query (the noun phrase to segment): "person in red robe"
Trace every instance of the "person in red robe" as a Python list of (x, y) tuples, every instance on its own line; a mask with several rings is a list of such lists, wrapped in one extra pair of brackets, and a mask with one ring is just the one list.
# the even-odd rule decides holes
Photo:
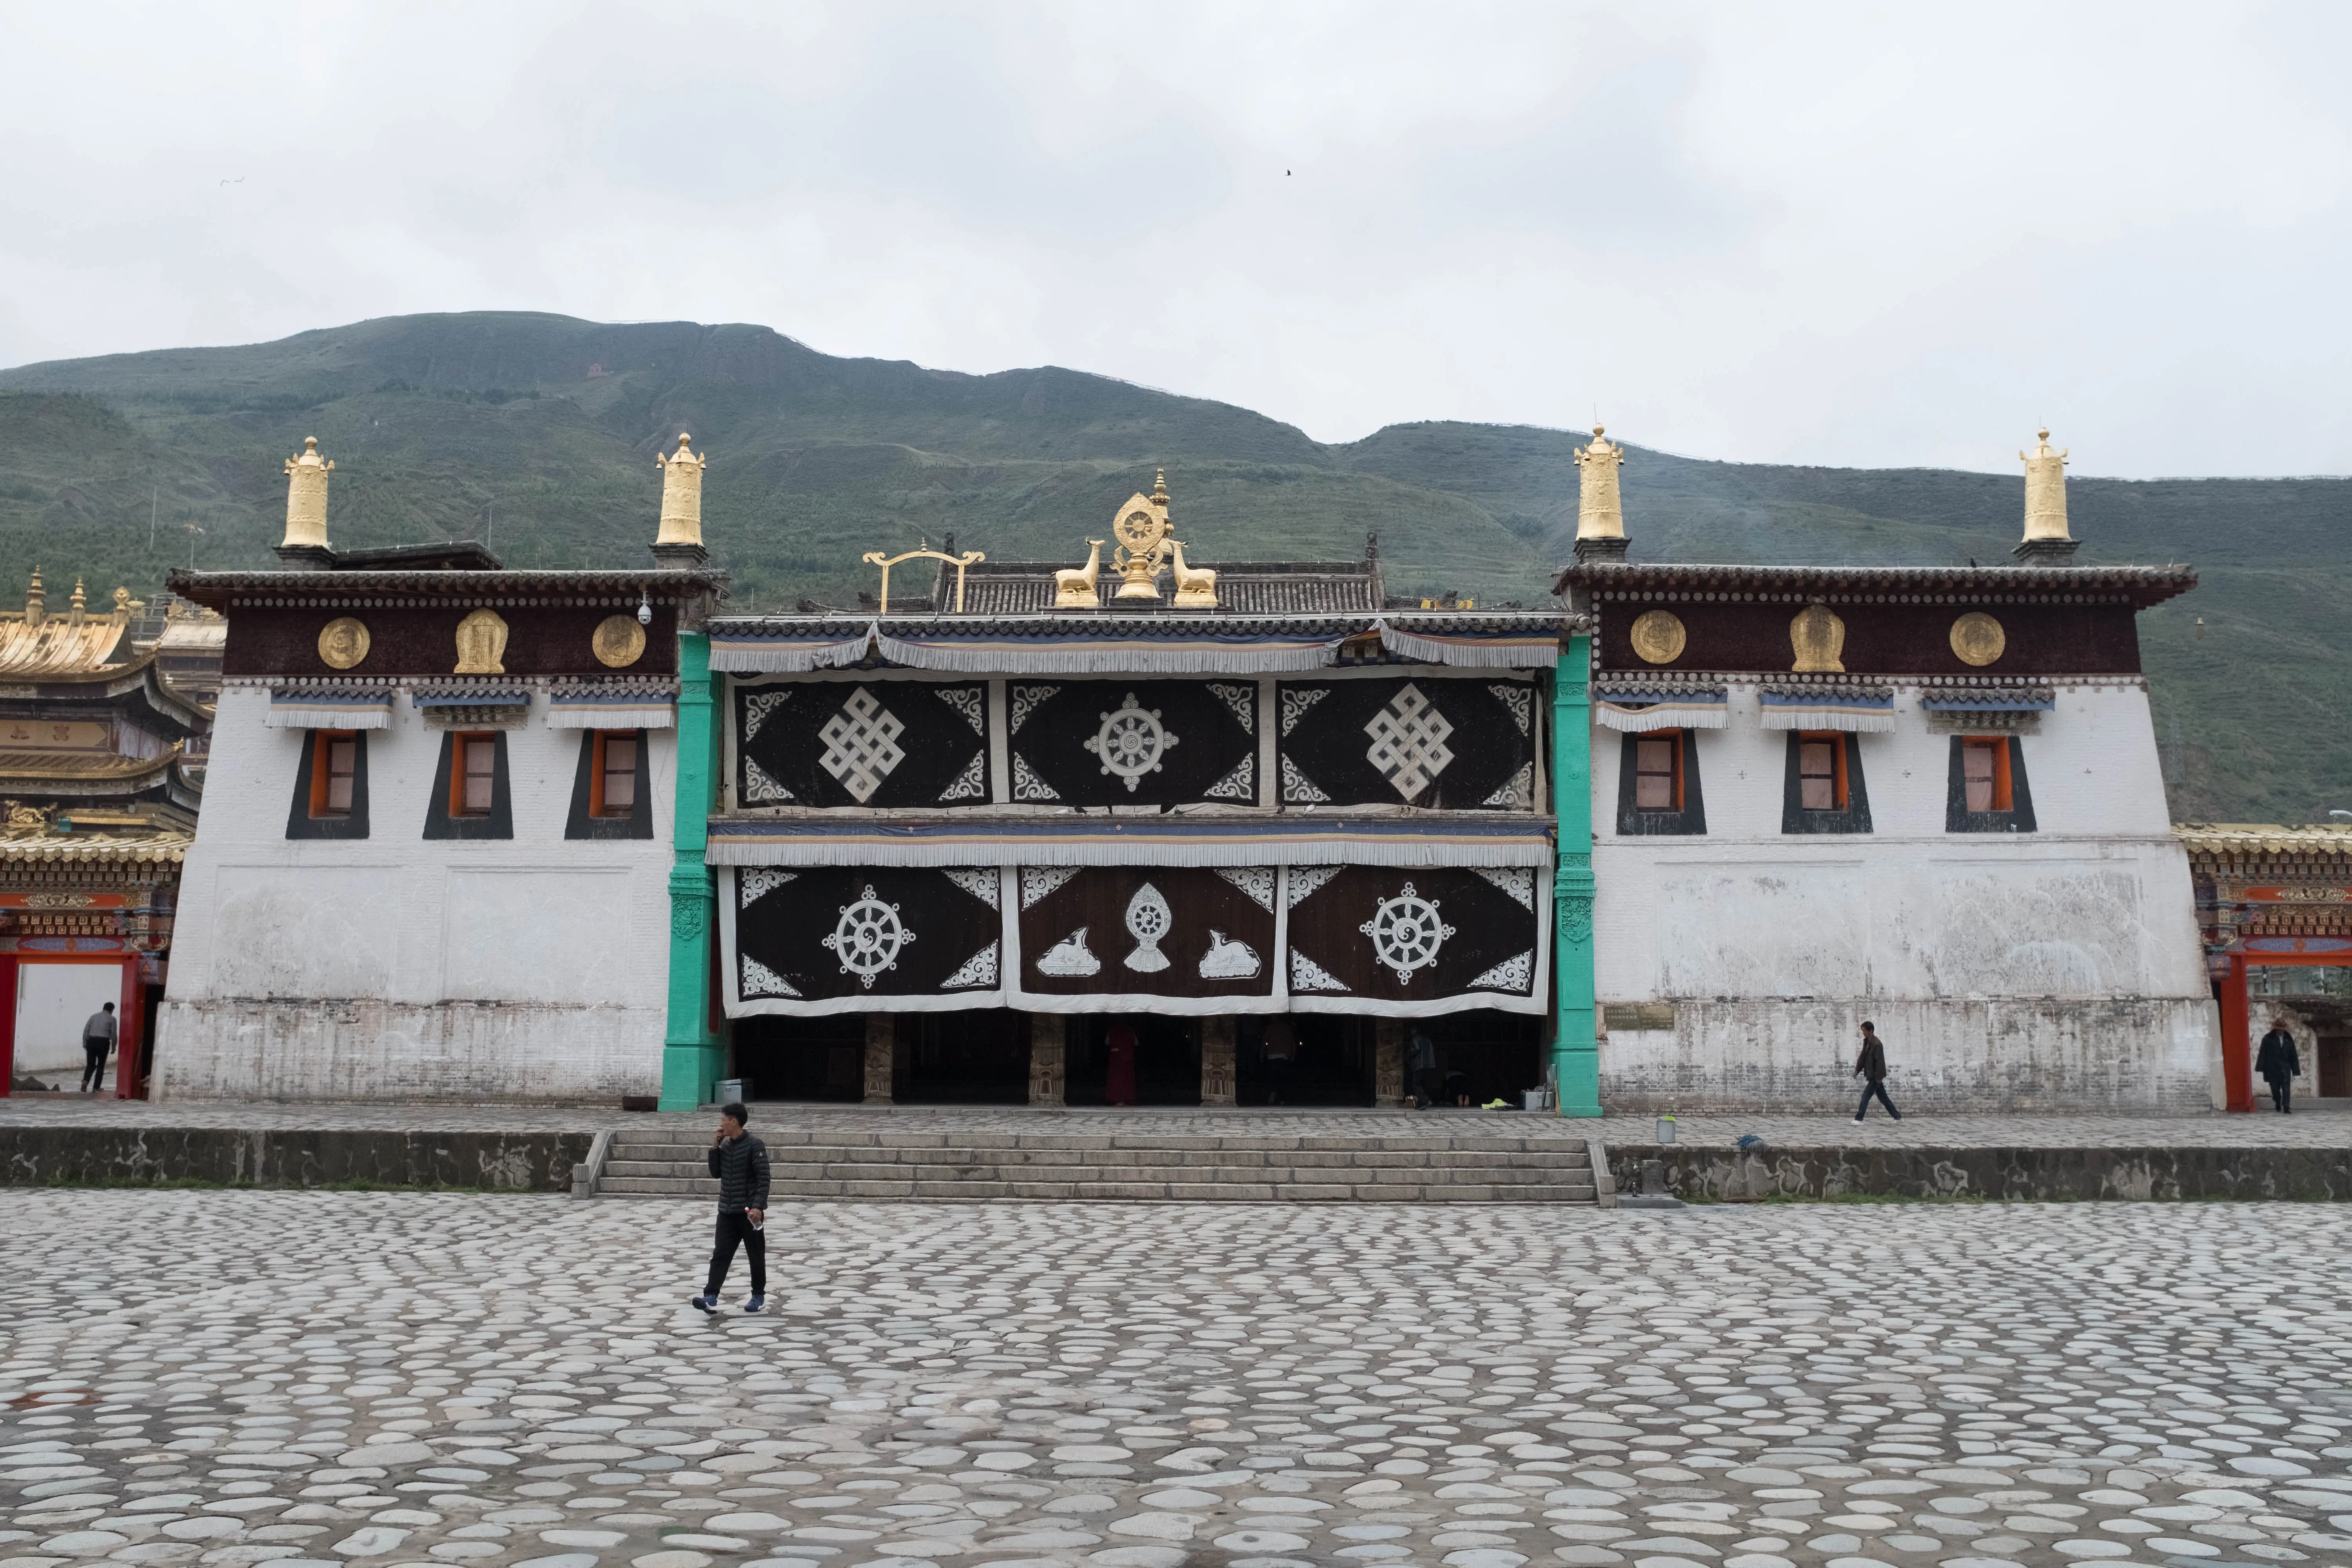
[(1139, 1041), (1136, 1031), (1129, 1021), (1121, 1018), (1112, 1026), (1107, 1037), (1108, 1058), (1104, 1102), (1108, 1105), (1134, 1105), (1137, 1101), (1136, 1068)]

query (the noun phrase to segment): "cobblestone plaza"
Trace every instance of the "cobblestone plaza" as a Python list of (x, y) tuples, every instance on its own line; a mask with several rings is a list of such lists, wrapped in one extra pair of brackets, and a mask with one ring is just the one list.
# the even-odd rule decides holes
[(1475, 1207), (817, 1205), (773, 1211), (769, 1313), (705, 1320), (687, 1306), (708, 1246), (705, 1205), (452, 1194), (0, 1192), (8, 1260), (0, 1285), (0, 1568), (64, 1568), (82, 1563), (583, 1568), (1091, 1563), (1109, 1568), (1344, 1563), (1710, 1565), (2352, 1563), (2352, 1313), (2342, 1268), (2352, 1229), (2336, 1206), (1885, 1205), (1697, 1207), (1674, 1214)]

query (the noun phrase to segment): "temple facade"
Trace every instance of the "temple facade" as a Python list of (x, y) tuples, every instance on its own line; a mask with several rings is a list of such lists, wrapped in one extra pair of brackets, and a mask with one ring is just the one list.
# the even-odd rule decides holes
[(2303, 1076), (2293, 1086), (2297, 1105), (2315, 1099), (2340, 1107), (2352, 1100), (2352, 825), (2302, 826), (2194, 823), (2175, 828), (2190, 862), (2206, 963), (2219, 1001), (2224, 1096), (2231, 1110), (2268, 1109), (2252, 1070), (2258, 1041), (2276, 1026), (2294, 1038)]
[(1593, 616), (1591, 758), (1601, 1098), (1612, 1107), (1821, 1110), (1852, 1095), (1859, 1025), (1870, 1019), (1888, 1046), (1897, 1104), (1991, 1110), (2173, 1110), (2221, 1103), (2220, 1057), (2186, 855), (2168, 821), (2136, 634), (2136, 613), (2195, 585), (2187, 567), (2077, 566), (2063, 510), (2063, 452), (2028, 454), (2027, 524), (2016, 563), (1999, 567), (1718, 566), (1630, 562), (1615, 471), (1621, 457), (1595, 432), (1576, 563), (1558, 581), (1569, 605)]
[[(183, 944), (170, 977), (152, 1089), (158, 1097), (611, 1099), (651, 1091), (659, 1076), (667, 997), (666, 902), (678, 769), (675, 733), (681, 630), (699, 626), (724, 587), (695, 542), (657, 542), (656, 566), (619, 571), (513, 571), (473, 543), (336, 552), (326, 529), (330, 468), (312, 444), (289, 466), (288, 528), (277, 572), (173, 574), (175, 593), (227, 618), (206, 800), (181, 885)], [(665, 511), (698, 511), (699, 463), (683, 444), (667, 465)]]

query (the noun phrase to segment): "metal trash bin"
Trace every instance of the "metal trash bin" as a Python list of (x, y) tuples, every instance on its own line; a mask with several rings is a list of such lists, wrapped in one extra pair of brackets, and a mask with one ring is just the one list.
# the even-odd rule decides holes
[(712, 1104), (719, 1105), (744, 1100), (748, 1080), (740, 1079), (719, 1079), (714, 1086)]

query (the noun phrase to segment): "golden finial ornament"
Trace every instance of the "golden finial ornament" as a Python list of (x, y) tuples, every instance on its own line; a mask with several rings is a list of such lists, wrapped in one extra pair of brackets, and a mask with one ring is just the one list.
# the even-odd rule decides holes
[(1624, 460), (1622, 448), (1605, 440), (1605, 426), (1595, 424), (1591, 444), (1577, 450), (1575, 458), (1580, 475), (1577, 539), (1623, 539), (1625, 534), (1618, 472)]
[(889, 608), (889, 574), (893, 567), (908, 560), (919, 558), (937, 560), (954, 566), (956, 570), (953, 613), (963, 614), (965, 592), (965, 573), (970, 566), (982, 563), (986, 558), (983, 552), (967, 552), (958, 555), (930, 549), (926, 541), (916, 549), (893, 556), (879, 551), (867, 552), (861, 558), (866, 563), (881, 567), (881, 580), (877, 613), (887, 615)]
[(41, 571), (37, 565), (32, 573), (29, 584), (25, 619), (27, 626), (38, 626), (46, 617), (46, 596)]
[(2026, 542), (2071, 540), (2066, 510), (2064, 471), (2068, 451), (2053, 451), (2049, 445), (2050, 430), (2045, 426), (2038, 431), (2038, 446), (2032, 453), (2020, 452), (2019, 457), (2025, 466), (2026, 493), (2023, 538)]
[(286, 531), (279, 549), (328, 549), (329, 543), (327, 517), (329, 477), (335, 464), (318, 456), (318, 437), (307, 437), (301, 456), (286, 459), (284, 467), (289, 479)]
[(1160, 596), (1155, 581), (1159, 569), (1171, 552), (1170, 540), (1172, 531), (1163, 470), (1160, 471), (1153, 495), (1134, 494), (1118, 511), (1111, 530), (1117, 544), (1112, 563), (1123, 578), (1114, 598), (1156, 600)]
[(690, 435), (681, 431), (676, 452), (667, 456), (656, 455), (656, 463), (664, 471), (663, 494), (656, 543), (656, 550), (665, 546), (702, 547), (701, 515), (701, 486), (709, 453), (698, 455), (689, 450)]

